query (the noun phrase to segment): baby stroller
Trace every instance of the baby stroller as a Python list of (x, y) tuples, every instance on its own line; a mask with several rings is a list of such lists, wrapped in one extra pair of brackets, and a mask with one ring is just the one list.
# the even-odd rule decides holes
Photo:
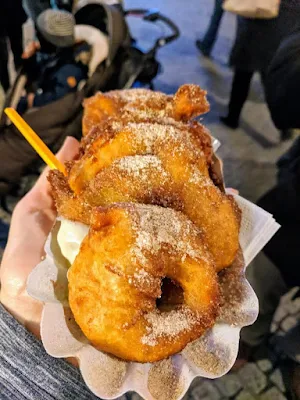
[[(66, 136), (73, 136), (79, 139), (81, 135), (82, 105), (83, 99), (91, 96), (100, 90), (104, 91), (135, 87), (153, 87), (153, 80), (160, 70), (160, 66), (156, 58), (156, 53), (160, 48), (174, 40), (179, 36), (179, 30), (175, 24), (156, 10), (138, 9), (124, 11), (120, 4), (112, 5), (105, 2), (89, 0), (79, 0), (76, 5), (74, 12), (76, 22), (75, 35), (77, 39), (87, 41), (92, 47), (93, 53), (89, 66), (89, 77), (75, 93), (71, 93), (56, 101), (42, 107), (29, 110), (22, 116), (26, 121), (39, 135), (46, 144), (54, 151), (60, 147)], [(0, 124), (0, 192), (2, 208), (8, 208), (4, 197), (11, 192), (20, 196), (20, 184), (21, 178), (33, 173), (37, 174), (40, 159), (3, 113)], [(145, 52), (138, 48), (137, 43), (131, 36), (126, 20), (126, 16), (135, 16), (154, 23), (161, 21), (170, 29), (170, 35), (159, 37), (149, 51)], [(5, 107), (16, 107), (27, 83), (27, 76), (21, 68), (6, 100)]]

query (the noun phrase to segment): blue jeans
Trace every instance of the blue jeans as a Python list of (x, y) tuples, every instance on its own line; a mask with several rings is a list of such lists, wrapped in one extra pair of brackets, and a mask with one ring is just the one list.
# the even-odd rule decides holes
[(203, 46), (208, 51), (206, 52), (210, 53), (215, 42), (218, 31), (222, 17), (224, 11), (223, 10), (222, 6), (223, 0), (215, 0), (215, 5), (208, 29), (202, 41)]

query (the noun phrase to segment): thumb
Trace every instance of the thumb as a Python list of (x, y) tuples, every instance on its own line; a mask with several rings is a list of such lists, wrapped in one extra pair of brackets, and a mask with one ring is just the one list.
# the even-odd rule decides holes
[(70, 161), (71, 160), (78, 154), (79, 148), (79, 143), (75, 138), (68, 136), (65, 140), (61, 148), (57, 154), (56, 155), (57, 158), (62, 162)]

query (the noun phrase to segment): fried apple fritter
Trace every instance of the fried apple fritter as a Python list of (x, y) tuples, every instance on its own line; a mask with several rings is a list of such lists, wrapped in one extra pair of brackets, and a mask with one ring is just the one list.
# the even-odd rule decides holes
[[(173, 126), (166, 125), (139, 123), (141, 124), (130, 124), (116, 132), (109, 132), (107, 137), (103, 135), (93, 142), (82, 158), (74, 162), (68, 177), (68, 182), (73, 193), (82, 204), (87, 204), (92, 207), (103, 206), (125, 201), (160, 205), (173, 208), (186, 214), (196, 225), (200, 229), (214, 260), (218, 271), (230, 265), (233, 261), (239, 247), (239, 231), (240, 219), (238, 209), (231, 197), (223, 193), (215, 186), (210, 177), (206, 160), (203, 152), (196, 147), (192, 137), (186, 132)], [(61, 193), (57, 189), (57, 185), (53, 184), (53, 191), (60, 214), (62, 210), (59, 205), (67, 201), (60, 201)], [(69, 208), (65, 206), (64, 213)], [(71, 196), (70, 208), (73, 201)], [(69, 214), (64, 215), (70, 219)]]
[[(103, 209), (95, 209), (92, 216), (90, 230), (83, 242), (80, 251), (68, 273), (70, 306), (76, 321), (85, 335), (96, 348), (126, 360), (141, 362), (155, 362), (180, 351), (191, 341), (199, 337), (203, 332), (214, 324), (219, 308), (219, 286), (214, 266), (207, 249), (196, 228), (184, 215), (171, 209), (152, 206), (128, 204), (119, 204)], [(165, 277), (172, 279), (183, 288), (183, 302), (170, 311), (161, 311), (157, 308), (156, 301), (161, 295), (161, 283)]]
[(187, 121), (193, 118), (209, 111), (209, 104), (206, 98), (206, 92), (196, 85), (187, 84), (180, 87), (176, 94), (172, 96), (159, 92), (155, 92), (145, 89), (137, 89), (119, 90), (103, 93), (100, 92), (91, 98), (85, 100), (84, 105), (85, 110), (83, 120), (83, 135), (85, 136), (89, 134), (92, 128), (99, 124), (101, 125), (109, 120), (125, 123), (130, 122), (157, 122), (164, 119), (169, 118), (175, 121)]
[[(214, 324), (220, 310), (219, 297), (219, 271), (231, 265), (239, 249), (240, 211), (232, 197), (225, 194), (221, 176), (216, 167), (209, 131), (200, 123), (191, 119), (209, 110), (205, 91), (194, 85), (184, 85), (172, 96), (143, 89), (137, 89), (100, 93), (86, 101), (83, 122), (83, 137), (77, 159), (66, 164), (67, 176), (56, 170), (51, 170), (48, 177), (59, 216), (88, 225), (90, 229), (68, 274), (70, 306), (78, 324), (86, 336), (96, 348), (126, 360), (142, 362), (154, 362), (181, 351), (189, 342), (198, 338)], [(167, 293), (161, 295), (167, 281)]]

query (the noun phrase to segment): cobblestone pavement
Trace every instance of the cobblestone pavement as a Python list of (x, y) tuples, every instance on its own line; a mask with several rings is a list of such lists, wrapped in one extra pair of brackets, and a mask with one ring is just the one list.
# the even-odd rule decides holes
[[(185, 2), (178, 0), (151, 0), (151, 7), (156, 7), (176, 22), (182, 31), (180, 39), (159, 51), (159, 58), (162, 63), (164, 71), (156, 80), (155, 85), (157, 89), (171, 93), (181, 84), (188, 82), (196, 83), (208, 90), (212, 111), (204, 118), (204, 122), (222, 143), (219, 153), (224, 161), (224, 170), (227, 185), (238, 189), (242, 196), (254, 201), (275, 183), (275, 161), (292, 143), (278, 144), (279, 136), (270, 119), (268, 111), (263, 101), (262, 89), (258, 79), (254, 80), (248, 102), (243, 111), (241, 128), (235, 131), (231, 131), (220, 124), (218, 119), (219, 115), (225, 113), (232, 73), (226, 65), (234, 34), (235, 20), (232, 15), (224, 15), (218, 39), (211, 60), (199, 56), (194, 44), (195, 38), (201, 36), (206, 28), (213, 4), (211, 0), (192, 0)], [(247, 364), (239, 370), (216, 380), (196, 379), (192, 384), (184, 400), (218, 400), (225, 399), (248, 400), (258, 399), (263, 400), (283, 400), (289, 398), (281, 369), (284, 373), (285, 363), (272, 341), (253, 355), (253, 361)], [(272, 330), (281, 336), (300, 320), (300, 299), (292, 300), (295, 290), (283, 298), (274, 319)], [(134, 35), (142, 46), (147, 47), (152, 43), (154, 35), (159, 32), (152, 25), (133, 20), (130, 23)], [(127, 8), (146, 6), (142, 0), (124, 0)], [(139, 396), (135, 394), (128, 394), (119, 399), (139, 400)], [(2, 213), (2, 218), (7, 221), (9, 216)]]

